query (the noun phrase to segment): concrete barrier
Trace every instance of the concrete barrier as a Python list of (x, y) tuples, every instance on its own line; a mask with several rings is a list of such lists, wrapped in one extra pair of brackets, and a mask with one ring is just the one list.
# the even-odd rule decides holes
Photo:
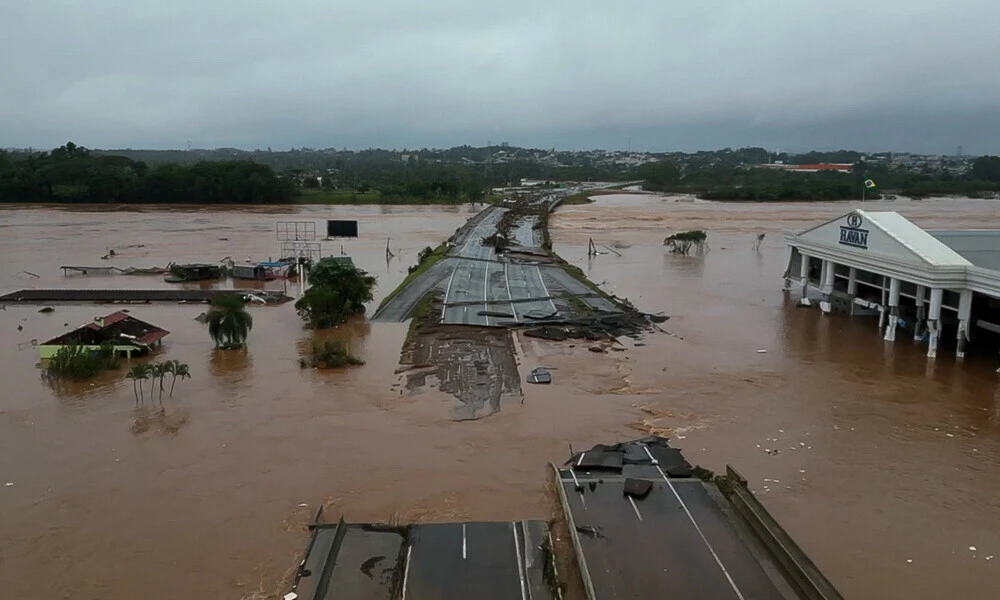
[(727, 478), (731, 485), (727, 497), (739, 515), (749, 526), (771, 555), (774, 560), (801, 598), (811, 600), (843, 600), (843, 596), (839, 593), (830, 581), (825, 578), (816, 566), (769, 513), (748, 488), (746, 480), (732, 467), (727, 464)]

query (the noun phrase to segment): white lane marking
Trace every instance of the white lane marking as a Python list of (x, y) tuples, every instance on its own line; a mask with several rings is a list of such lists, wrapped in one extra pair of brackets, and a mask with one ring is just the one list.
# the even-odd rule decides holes
[(715, 561), (725, 576), (736, 595), (741, 600), (746, 600), (716, 552), (704, 534), (686, 505), (669, 479), (665, 474), (661, 468), (657, 465), (656, 467), (662, 477), (683, 509), (687, 516), (713, 557)]
[(445, 314), (453, 281), (459, 265), (462, 259), (456, 258), (456, 263), (447, 285), (445, 296), (442, 308), (441, 317), (441, 321), (444, 321), (445, 317)]
[[(488, 296), (489, 269), (491, 263), (485, 263), (484, 274), (484, 311), (489, 311)], [(485, 313), (484, 317), (486, 326), (489, 326), (489, 315)]]
[(583, 490), (583, 486), (579, 482), (571, 466), (569, 469), (569, 472), (574, 482), (574, 486), (580, 497), (581, 503), (585, 510), (586, 508), (586, 504), (584, 495)]
[(402, 589), (401, 600), (405, 600), (406, 598), (407, 585), (408, 581), (408, 576), (411, 560), (412, 546), (408, 546), (406, 558), (406, 564), (404, 570), (404, 576), (403, 580)]
[(517, 531), (516, 523), (511, 523), (513, 534), (520, 582), (521, 600), (527, 600), (526, 595), (526, 583), (525, 579), (524, 566), (522, 563), (522, 558), (519, 539)]
[(643, 520), (642, 516), (632, 496), (628, 496), (628, 498), (635, 513), (639, 521)]
[(462, 558), (465, 559), (467, 558), (467, 552), (466, 529), (466, 525), (464, 522), (462, 525)]
[(508, 296), (508, 300), (510, 304), (512, 312), (515, 322), (519, 322), (519, 319), (517, 315), (516, 308), (513, 302), (508, 276), (508, 263), (504, 262), (503, 270), (505, 283), (506, 288)]
[(554, 312), (559, 312), (554, 302), (551, 298), (551, 295), (545, 284), (541, 271), (541, 268), (536, 266), (535, 269), (540, 281), (541, 285), (546, 297), (550, 298), (549, 302)]
[[(530, 538), (530, 529), (525, 521), (521, 521), (522, 532), (524, 536), (523, 543), (523, 550), (525, 573), (526, 580), (528, 576), (527, 571), (530, 565), (529, 563), (532, 546)], [(532, 588), (529, 580), (526, 585), (528, 600), (533, 600)]]

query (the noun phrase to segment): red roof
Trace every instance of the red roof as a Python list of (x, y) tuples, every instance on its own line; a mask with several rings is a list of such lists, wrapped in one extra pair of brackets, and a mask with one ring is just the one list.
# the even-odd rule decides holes
[(849, 170), (853, 168), (853, 164), (839, 164), (823, 163), (821, 164), (804, 164), (795, 166), (794, 169), (805, 170)]
[(161, 339), (166, 336), (169, 332), (165, 330), (159, 329), (151, 332), (140, 338), (136, 340), (144, 345), (149, 345)]
[(75, 343), (82, 343), (88, 345), (96, 345), (104, 341), (111, 341), (132, 343), (138, 345), (148, 346), (168, 335), (168, 331), (138, 319), (123, 311), (118, 311), (102, 318), (98, 317), (91, 322), (76, 329), (48, 341), (43, 345), (61, 345)]
[(122, 321), (130, 317), (130, 315), (121, 311), (116, 312), (106, 316), (101, 319), (95, 319), (95, 321), (86, 326), (95, 331)]

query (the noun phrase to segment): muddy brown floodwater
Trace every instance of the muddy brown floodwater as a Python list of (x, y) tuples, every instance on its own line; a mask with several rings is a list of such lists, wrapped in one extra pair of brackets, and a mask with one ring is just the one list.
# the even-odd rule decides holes
[[(195, 377), (180, 383), (163, 416), (135, 407), (131, 387), (118, 372), (84, 384), (51, 387), (39, 378), (37, 352), (32, 345), (113, 308), (57, 305), (51, 314), (38, 314), (38, 306), (8, 306), (0, 312), (0, 583), (3, 597), (95, 599), (250, 598), (279, 591), (306, 540), (304, 526), (319, 503), (351, 520), (421, 520), (544, 518), (556, 514), (545, 462), (566, 459), (569, 443), (583, 447), (649, 431), (669, 433), (692, 461), (717, 470), (729, 462), (741, 470), (765, 503), (848, 598), (990, 598), (1000, 595), (1000, 398), (994, 355), (974, 355), (956, 366), (946, 350), (932, 363), (911, 343), (879, 341), (874, 322), (794, 308), (781, 292), (781, 228), (799, 229), (847, 211), (850, 205), (838, 203), (742, 205), (676, 201), (654, 196), (612, 195), (591, 205), (562, 207), (551, 221), (555, 251), (645, 311), (671, 314), (667, 334), (650, 335), (624, 352), (596, 355), (579, 346), (518, 337), (522, 375), (538, 364), (552, 368), (552, 386), (524, 386), (524, 403), (507, 403), (487, 419), (454, 422), (454, 398), (435, 390), (403, 395), (396, 367), (408, 325), (358, 322), (321, 335), (342, 336), (368, 364), (338, 372), (301, 371), (296, 360), (312, 343), (290, 305), (252, 308), (255, 323), (246, 352), (216, 352), (196, 317), (201, 305), (138, 305), (131, 314), (171, 330), (161, 357), (188, 362)], [(138, 209), (17, 207), (0, 208), (0, 289), (70, 285), (139, 287), (166, 286), (159, 277), (62, 277), (61, 264), (100, 265), (106, 247), (128, 245), (112, 263), (120, 266), (277, 255), (274, 221), (357, 216), (363, 237), (344, 246), (355, 262), (379, 277), (379, 297), (395, 288), (420, 249), (448, 237), (473, 212), (467, 208)], [(866, 205), (867, 209), (898, 210), (921, 225), (937, 227), (1000, 227), (1000, 214), (990, 202), (952, 199)], [(707, 228), (711, 251), (699, 257), (672, 256), (661, 245), (669, 231)], [(585, 257), (590, 236), (599, 246), (619, 241), (621, 256)], [(759, 254), (750, 249), (758, 232), (768, 234)], [(385, 237), (400, 257), (385, 264)]]

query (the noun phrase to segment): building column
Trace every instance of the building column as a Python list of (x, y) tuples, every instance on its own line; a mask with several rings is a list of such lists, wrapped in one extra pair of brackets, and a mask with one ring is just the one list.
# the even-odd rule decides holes
[(938, 339), (940, 332), (940, 316), (943, 297), (943, 289), (939, 288), (931, 288), (930, 295), (930, 301), (927, 324), (929, 339), (927, 354), (927, 358), (936, 358), (937, 352)]
[(801, 253), (800, 275), (801, 295), (800, 304), (804, 306), (810, 306), (811, 303), (808, 297), (808, 279), (810, 264), (810, 257)]
[(896, 337), (896, 331), (899, 318), (898, 316), (901, 281), (896, 278), (891, 278), (889, 291), (888, 302), (889, 310), (888, 325), (886, 329), (884, 339), (885, 341), (894, 342)]
[(925, 310), (925, 301), (926, 289), (924, 286), (918, 285), (916, 289), (915, 299), (916, 305), (916, 319), (914, 325), (914, 341), (920, 341), (924, 323), (926, 317)]
[(794, 250), (793, 246), (786, 245), (785, 250), (785, 270), (783, 276), (783, 286), (782, 291), (787, 291), (791, 289), (791, 274), (790, 270), (791, 262)]
[(957, 336), (956, 358), (960, 360), (965, 358), (965, 345), (968, 340), (968, 335), (973, 295), (972, 290), (966, 289), (961, 292), (958, 310), (959, 322)]
[(823, 260), (821, 274), (821, 292), (823, 295), (820, 305), (822, 312), (826, 313), (830, 313), (832, 309), (831, 298), (834, 287), (835, 273), (836, 263), (829, 260)]
[(850, 267), (849, 272), (847, 292), (850, 304), (850, 313), (853, 317), (855, 310), (855, 305), (854, 301), (857, 293), (857, 269), (854, 267)]
[(881, 279), (880, 284), (881, 294), (879, 308), (879, 318), (878, 325), (880, 336), (885, 325), (886, 316), (887, 294), (888, 290), (885, 286), (885, 281), (886, 277), (884, 275), (880, 275)]

